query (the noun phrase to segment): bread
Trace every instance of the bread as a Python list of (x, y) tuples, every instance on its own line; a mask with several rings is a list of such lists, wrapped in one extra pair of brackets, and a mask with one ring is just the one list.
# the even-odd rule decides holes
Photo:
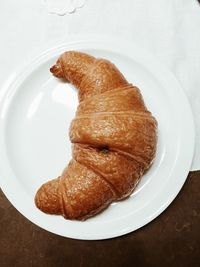
[(70, 132), (70, 139), (72, 143), (72, 159), (67, 167), (59, 177), (42, 185), (36, 194), (35, 199), (36, 206), (45, 213), (62, 215), (66, 219), (84, 220), (98, 213), (107, 207), (111, 203), (128, 197), (133, 191), (143, 174), (151, 165), (155, 157), (156, 152), (157, 134), (157, 121), (147, 109), (139, 89), (128, 82), (114, 64), (107, 60), (103, 59), (99, 59), (81, 52), (70, 51), (62, 54), (57, 61), (57, 62), (50, 70), (56, 77), (62, 78), (71, 83), (78, 89), (79, 103), (75, 117), (71, 123)]

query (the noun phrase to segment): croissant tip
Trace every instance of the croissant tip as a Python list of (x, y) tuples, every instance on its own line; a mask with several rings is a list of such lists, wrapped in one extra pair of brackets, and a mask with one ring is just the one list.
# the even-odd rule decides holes
[(35, 204), (38, 209), (42, 210), (41, 207), (41, 202), (40, 201), (38, 191), (40, 190), (38, 190), (35, 196), (34, 201)]
[(55, 65), (54, 65), (50, 68), (50, 72), (53, 73), (54, 71)]
[(59, 78), (63, 78), (63, 73), (61, 68), (59, 64), (57, 63), (50, 68), (50, 71), (55, 77)]
[(57, 65), (53, 65), (50, 69), (50, 72), (54, 74), (55, 75), (58, 70), (58, 69)]
[(61, 214), (61, 210), (59, 198), (58, 187), (58, 181), (59, 180), (55, 179), (42, 185), (36, 193), (34, 201), (37, 208), (46, 213), (51, 214)]

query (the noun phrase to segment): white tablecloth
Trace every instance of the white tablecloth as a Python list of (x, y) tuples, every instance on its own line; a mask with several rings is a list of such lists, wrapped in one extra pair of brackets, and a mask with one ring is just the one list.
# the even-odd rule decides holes
[(0, 27), (1, 31), (0, 56), (1, 61), (0, 68), (0, 84), (2, 84), (17, 67), (24, 61), (28, 60), (40, 50), (43, 46), (50, 46), (56, 43), (70, 40), (70, 36), (76, 34), (106, 34), (128, 40), (136, 43), (159, 58), (175, 75), (181, 84), (190, 101), (194, 116), (196, 128), (196, 150), (191, 170), (200, 169), (200, 27), (200, 6), (197, 0), (111, 0), (87, 0), (83, 8), (79, 9), (74, 13), (61, 16), (49, 14), (44, 0), (0, 0)]

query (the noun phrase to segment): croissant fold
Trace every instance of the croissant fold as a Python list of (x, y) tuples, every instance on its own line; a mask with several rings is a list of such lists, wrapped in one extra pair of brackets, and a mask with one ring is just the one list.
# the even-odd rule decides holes
[(55, 65), (50, 69), (54, 76), (62, 78), (71, 83), (78, 89), (79, 103), (75, 117), (71, 123), (70, 132), (70, 139), (72, 143), (72, 159), (64, 171), (61, 176), (42, 185), (35, 196), (35, 202), (37, 207), (45, 213), (62, 215), (67, 219), (83, 220), (98, 213), (107, 207), (111, 202), (123, 199), (129, 196), (133, 191), (145, 171), (149, 168), (155, 157), (157, 138), (157, 124), (156, 120), (148, 110), (145, 105), (139, 89), (128, 82), (114, 64), (107, 60), (103, 59), (99, 59), (81, 52), (70, 51), (62, 54)]

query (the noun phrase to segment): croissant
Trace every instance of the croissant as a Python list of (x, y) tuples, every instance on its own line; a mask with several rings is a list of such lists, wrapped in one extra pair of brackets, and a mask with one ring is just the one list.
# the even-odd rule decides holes
[(114, 201), (120, 200), (130, 196), (143, 174), (150, 166), (155, 158), (157, 138), (157, 124), (156, 120), (148, 110), (145, 105), (139, 89), (131, 84), (129, 84), (120, 71), (110, 61), (103, 59), (99, 59), (81, 52), (69, 51), (61, 55), (54, 66), (50, 70), (57, 78), (62, 78), (71, 83), (78, 89), (79, 103), (75, 117), (71, 123), (70, 130), (70, 139), (72, 143), (72, 158), (67, 167), (63, 172), (61, 176), (42, 185), (36, 194), (35, 199), (36, 206), (45, 213), (61, 215), (67, 219), (84, 220), (98, 213), (107, 207)]

